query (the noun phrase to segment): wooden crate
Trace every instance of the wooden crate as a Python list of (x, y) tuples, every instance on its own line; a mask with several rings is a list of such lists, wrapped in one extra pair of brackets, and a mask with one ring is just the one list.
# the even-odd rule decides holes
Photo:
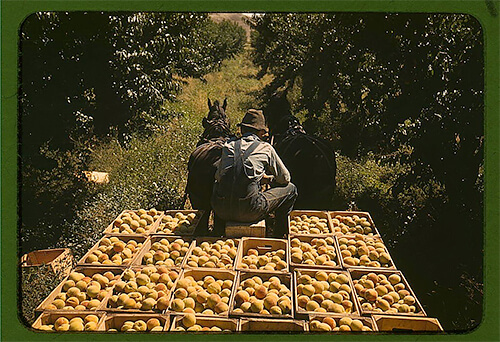
[[(239, 331), (239, 320), (230, 318), (212, 317), (201, 315), (196, 314), (196, 323), (204, 327), (210, 327), (216, 326), (224, 330), (231, 330), (231, 332)], [(174, 314), (173, 317), (170, 332), (176, 332), (176, 327), (182, 326), (182, 322), (180, 322), (183, 318), (185, 314)], [(203, 331), (204, 334), (210, 331)]]
[[(132, 313), (128, 313), (124, 314), (120, 313), (107, 313), (106, 315), (99, 325), (98, 331), (107, 331), (110, 329), (117, 329), (120, 333), (120, 328), (124, 322), (129, 321), (134, 321), (142, 320), (146, 322), (151, 318), (157, 318), (160, 322), (163, 328), (162, 332), (168, 331), (170, 326), (170, 319), (169, 315), (161, 314), (154, 314)], [(147, 332), (150, 333), (156, 333), (154, 332)]]
[[(192, 236), (197, 227), (200, 222), (201, 217), (203, 216), (204, 212), (203, 210), (166, 210), (163, 214), (159, 221), (154, 230), (151, 234), (175, 235), (178, 236)], [(166, 232), (159, 231), (162, 220), (165, 216), (169, 215), (173, 216), (177, 213), (181, 213), (187, 215), (191, 213), (195, 213), (196, 217), (190, 225), (191, 229), (189, 232), (179, 232), (175, 231), (170, 234), (164, 233)]]
[[(288, 227), (289, 235), (293, 236), (298, 235), (314, 236), (318, 236), (333, 235), (334, 233), (333, 228), (330, 217), (327, 211), (304, 210), (293, 210), (288, 217)], [(294, 217), (301, 216), (301, 215), (314, 216), (316, 216), (320, 218), (324, 218), (328, 221), (327, 222), (328, 229), (330, 233), (310, 234), (305, 232), (299, 233), (292, 232), (290, 229), (290, 222)]]
[(384, 267), (382, 266), (378, 267), (374, 267), (358, 265), (356, 266), (350, 265), (344, 262), (344, 258), (341, 254), (340, 244), (339, 240), (342, 238), (353, 239), (357, 239), (357, 237), (362, 237), (365, 243), (367, 239), (374, 239), (378, 241), (383, 243), (383, 240), (378, 236), (368, 236), (360, 234), (341, 235), (340, 234), (335, 236), (336, 241), (340, 256), (342, 268), (346, 269), (355, 268), (363, 270), (369, 270), (373, 271), (382, 270), (397, 270), (394, 261), (387, 248), (384, 243), (384, 250), (390, 257), (390, 267)]
[[(115, 268), (107, 267), (88, 267), (78, 266), (72, 271), (82, 273), (87, 276), (91, 277), (97, 273), (103, 274), (109, 271), (116, 275), (120, 275), (120, 277), (126, 268), (120, 267), (113, 267)], [(61, 293), (64, 284), (69, 278), (68, 274), (61, 282), (45, 299), (34, 311), (38, 314), (47, 310), (47, 306), (52, 303), (55, 299), (57, 295)], [(88, 310), (88, 312), (98, 311), (104, 308), (107, 301), (105, 297), (101, 302), (100, 306), (94, 310)], [(49, 310), (55, 312), (68, 312), (68, 310)], [(111, 286), (107, 289), (111, 292)]]
[[(294, 310), (294, 295), (292, 278), (292, 274), (288, 273), (284, 274), (255, 271), (250, 272), (246, 272), (240, 271), (237, 275), (235, 284), (233, 287), (233, 291), (230, 302), (229, 307), (229, 315), (232, 317), (246, 317), (280, 319), (289, 319), (295, 317)], [(270, 315), (255, 313), (248, 313), (250, 312), (242, 313), (234, 312), (235, 306), (235, 296), (241, 283), (245, 280), (254, 276), (258, 276), (264, 281), (266, 281), (272, 277), (278, 277), (282, 284), (286, 285), (291, 292), (290, 303), (291, 301), (291, 311), (289, 314), (275, 315), (270, 314)]]
[(238, 238), (243, 237), (253, 237), (264, 238), (266, 235), (266, 227), (265, 220), (261, 220), (261, 221), (254, 223), (229, 222), (226, 223), (225, 233), (226, 237)]
[[(183, 260), (180, 265), (171, 266), (173, 267), (184, 268), (186, 261), (186, 257), (194, 245), (194, 239), (191, 237), (182, 236), (164, 235), (160, 235), (154, 234), (149, 236), (149, 237), (145, 242), (141, 250), (132, 261), (132, 266), (147, 266), (142, 264), (144, 255), (151, 250), (152, 244), (161, 240), (164, 239), (168, 240), (171, 243), (177, 239), (181, 239), (189, 244), (188, 250), (183, 258)], [(158, 264), (154, 266), (159, 266)]]
[(240, 327), (239, 331), (244, 332), (254, 332), (258, 333), (263, 332), (303, 332), (308, 331), (308, 327), (307, 323), (303, 320), (281, 319), (270, 319), (248, 318), (242, 318), (240, 321)]
[[(182, 274), (182, 278), (190, 276), (196, 281), (203, 280), (204, 277), (208, 276), (212, 276), (216, 280), (230, 280), (234, 283), (231, 288), (231, 294), (229, 298), (231, 299), (234, 293), (237, 274), (235, 271), (229, 270), (220, 269), (204, 268), (194, 268), (192, 269), (185, 269)], [(223, 314), (218, 314), (210, 315), (198, 313), (197, 316), (204, 317), (227, 317), (229, 313)], [(169, 307), (168, 312), (172, 314), (183, 314), (180, 312), (173, 311), (170, 307), (174, 298), (173, 294), (170, 299)], [(177, 290), (177, 281), (173, 289), (172, 294)], [(230, 309), (230, 299), (228, 303)], [(181, 277), (177, 278), (181, 280)]]
[(112, 233), (112, 231), (114, 224), (115, 220), (121, 218), (123, 214), (129, 212), (129, 213), (134, 212), (138, 213), (136, 212), (139, 210), (125, 210), (120, 213), (116, 219), (114, 219), (112, 223), (103, 231), (103, 234), (110, 234), (125, 235), (125, 236), (132, 235), (143, 235), (141, 236), (148, 235), (154, 233), (156, 230), (160, 222), (163, 215), (163, 211), (157, 211), (160, 216), (159, 218), (155, 220), (152, 224), (148, 225), (149, 229), (147, 229), (145, 233), (136, 233), (132, 234), (124, 233)]
[(59, 274), (63, 277), (69, 274), (73, 265), (73, 257), (70, 248), (60, 248), (58, 249), (51, 249), (37, 250), (23, 255), (20, 260), (21, 267), (26, 268), (32, 267), (36, 268), (40, 268), (46, 266), (50, 269), (52, 273)]
[[(371, 216), (368, 212), (354, 211), (330, 211), (328, 212), (330, 219), (331, 224), (332, 222), (332, 229), (334, 229), (333, 219), (338, 215), (345, 216), (351, 216), (356, 215), (360, 217), (365, 217), (369, 221), (372, 228), (372, 233), (367, 235), (369, 236), (376, 235), (380, 236), (380, 234)], [(336, 234), (341, 233), (339, 234), (344, 234), (341, 232), (337, 232)]]
[[(53, 311), (47, 311), (42, 313), (35, 321), (32, 326), (33, 329), (40, 330), (40, 327), (43, 325), (53, 324), (59, 317), (64, 317), (70, 320), (75, 317), (79, 317), (83, 319), (88, 315), (96, 315), (99, 319), (97, 326), (97, 331), (103, 322), (105, 317), (105, 312), (99, 311), (70, 311), (66, 310), (64, 311), (55, 312)], [(74, 333), (73, 331), (69, 333)]]
[[(147, 238), (143, 235), (134, 235), (130, 234), (124, 235), (108, 234), (103, 236), (79, 261), (76, 266), (99, 267), (126, 267), (131, 266), (135, 258), (141, 251), (144, 247), (144, 242), (145, 244)], [(101, 241), (105, 238), (109, 238), (112, 237), (118, 237), (122, 241), (127, 242), (134, 239), (138, 243), (143, 243), (143, 245), (132, 254), (131, 260), (121, 264), (122, 265), (107, 265), (87, 263), (86, 261), (87, 257), (93, 253), (93, 252), (99, 248)]]
[(401, 282), (405, 285), (405, 289), (409, 291), (411, 295), (415, 298), (415, 305), (416, 309), (417, 309), (415, 313), (408, 312), (408, 313), (385, 313), (372, 310), (363, 310), (359, 297), (356, 292), (355, 296), (357, 304), (362, 315), (373, 315), (371, 314), (380, 315), (413, 316), (427, 316), (424, 310), (417, 297), (409, 285), (409, 284), (404, 276), (401, 271), (387, 270), (362, 270), (352, 268), (348, 270), (354, 285), (354, 279), (360, 279), (364, 275), (370, 273), (383, 274), (388, 277), (392, 274), (398, 274), (401, 278)]
[(295, 269), (294, 271), (293, 282), (295, 310), (296, 316), (299, 317), (305, 318), (311, 315), (320, 313), (305, 310), (298, 306), (298, 299), (299, 295), (297, 291), (298, 279), (298, 271), (301, 275), (305, 274), (313, 277), (319, 271), (323, 271), (329, 273), (344, 274), (348, 277), (349, 281), (348, 285), (351, 289), (350, 297), (353, 304), (352, 311), (351, 313), (331, 313), (329, 312), (320, 314), (325, 315), (339, 316), (351, 315), (360, 316), (360, 311), (357, 300), (355, 298), (355, 292), (351, 277), (349, 273), (343, 270), (331, 269), (332, 270), (318, 269)]
[[(206, 237), (202, 237), (200, 238), (195, 238), (192, 248), (190, 248), (189, 252), (186, 256), (186, 259), (184, 264), (184, 268), (187, 269), (196, 269), (200, 267), (198, 266), (196, 267), (188, 265), (189, 259), (193, 253), (193, 250), (202, 243), (205, 242), (212, 244), (219, 240), (223, 240), (224, 241), (228, 240), (228, 238)], [(235, 267), (238, 256), (239, 249), (241, 245), (240, 241), (242, 241), (239, 239), (232, 239), (235, 243), (236, 248), (237, 246), (236, 255), (230, 268), (226, 268), (230, 270), (235, 270)]]
[[(325, 315), (324, 313), (318, 314), (320, 313), (316, 314), (311, 314), (309, 315), (309, 319), (307, 324), (308, 328), (308, 331), (311, 331), (310, 325), (311, 321), (315, 319), (319, 319), (321, 321), (326, 317), (330, 317), (334, 319), (337, 326), (338, 328), (339, 324), (339, 320), (343, 317), (347, 317), (346, 316), (354, 320), (359, 320), (363, 322), (363, 324), (369, 327), (374, 331), (378, 331), (378, 329), (372, 317), (370, 316), (365, 317), (361, 316), (343, 315), (335, 314), (337, 315)], [(343, 334), (347, 333), (348, 334), (354, 332), (352, 331), (343, 332), (338, 331), (340, 332), (329, 332), (332, 333)]]
[[(333, 235), (322, 235), (324, 236), (316, 235), (295, 235), (293, 236), (289, 236), (288, 239), (289, 252), (288, 255), (288, 263), (290, 267), (295, 268), (306, 268), (317, 269), (334, 270), (336, 269), (341, 270), (342, 268), (339, 254), (339, 249), (337, 244), (337, 240), (335, 239)], [(325, 238), (330, 236), (334, 241), (333, 247), (335, 248), (336, 258), (334, 261), (337, 263), (337, 266), (319, 265), (312, 265), (301, 263), (300, 264), (292, 262), (291, 257), (292, 252), (291, 251), (292, 247), (291, 242), (294, 238), (298, 238), (301, 242), (305, 242), (310, 243), (310, 241), (316, 238)]]
[[(114, 308), (110, 307), (109, 301), (111, 296), (123, 292), (116, 292), (114, 286), (113, 288), (108, 296), (104, 299), (102, 309), (112, 313), (119, 314), (134, 314), (138, 313), (151, 314), (163, 314), (167, 313), (167, 310), (144, 310), (132, 308)], [(183, 270), (178, 267), (170, 267), (169, 270), (172, 270), (178, 273), (178, 278), (174, 281), (174, 285), (167, 295), (167, 301), (169, 306), (172, 299), (172, 296), (176, 286), (177, 281), (182, 277)], [(128, 268), (136, 273), (146, 267), (154, 266), (152, 265), (144, 265), (142, 266), (133, 266)]]
[[(268, 273), (281, 274), (289, 272), (288, 257), (289, 253), (288, 246), (288, 241), (283, 239), (252, 238), (242, 238), (240, 243), (241, 245), (239, 248), (236, 263), (236, 270), (243, 271), (252, 271)], [(279, 270), (274, 271), (268, 270), (254, 269), (242, 268), (242, 260), (243, 256), (247, 255), (248, 249), (256, 249), (259, 253), (261, 255), (267, 252), (282, 249), (285, 251), (285, 255), (284, 260), (287, 264), (286, 268)]]
[(379, 331), (403, 332), (442, 332), (444, 331), (440, 323), (436, 318), (422, 317), (416, 317), (381, 315), (371, 315)]

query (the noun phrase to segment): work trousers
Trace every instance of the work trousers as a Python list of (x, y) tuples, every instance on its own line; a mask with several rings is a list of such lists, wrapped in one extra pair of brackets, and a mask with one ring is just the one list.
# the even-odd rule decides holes
[(292, 182), (286, 185), (277, 185), (263, 192), (257, 192), (250, 196), (244, 199), (239, 199), (237, 203), (229, 203), (227, 199), (216, 195), (217, 191), (214, 191), (214, 195), (212, 198), (212, 204), (215, 214), (221, 219), (225, 221), (247, 222), (250, 223), (257, 222), (266, 218), (270, 212), (275, 212), (275, 218), (274, 237), (282, 237), (288, 232), (288, 216), (292, 210), (298, 194), (296, 186)]

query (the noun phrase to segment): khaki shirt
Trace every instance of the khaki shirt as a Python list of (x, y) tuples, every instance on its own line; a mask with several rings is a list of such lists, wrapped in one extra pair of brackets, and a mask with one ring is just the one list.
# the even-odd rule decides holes
[[(277, 154), (274, 148), (269, 143), (261, 141), (255, 134), (247, 133), (241, 139), (241, 153), (244, 153), (249, 146), (255, 141), (261, 142), (257, 147), (244, 162), (244, 170), (247, 177), (252, 181), (259, 182), (265, 173), (274, 176), (274, 182), (285, 185), (289, 183), (291, 178), (289, 172)], [(218, 182), (225, 170), (233, 166), (234, 160), (235, 145), (236, 139), (232, 139), (225, 143), (222, 149), (222, 154), (219, 166), (215, 175), (215, 178)]]

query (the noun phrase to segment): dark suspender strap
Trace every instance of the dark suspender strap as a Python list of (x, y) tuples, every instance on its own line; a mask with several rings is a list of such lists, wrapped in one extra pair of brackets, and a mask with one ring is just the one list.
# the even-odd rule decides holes
[(241, 139), (238, 139), (235, 144), (235, 150), (234, 154), (235, 164), (235, 172), (233, 181), (236, 182), (236, 175), (239, 175), (244, 169), (243, 165), (245, 160), (249, 157), (251, 153), (255, 151), (255, 150), (258, 146), (260, 142), (259, 141), (255, 141), (247, 148), (243, 154), (241, 152)]
[(246, 161), (246, 160), (250, 155), (256, 149), (260, 143), (259, 141), (254, 141), (247, 149), (244, 154), (242, 158), (242, 162)]

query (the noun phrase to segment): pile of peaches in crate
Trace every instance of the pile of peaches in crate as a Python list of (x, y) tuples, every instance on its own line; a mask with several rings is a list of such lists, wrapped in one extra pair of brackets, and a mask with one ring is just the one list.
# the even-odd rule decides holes
[(366, 212), (316, 211), (294, 211), (289, 215), (289, 239), (278, 239), (249, 237), (231, 238), (195, 237), (194, 233), (203, 212), (195, 210), (180, 210), (164, 211), (140, 209), (124, 211), (104, 229), (102, 238), (82, 257), (72, 271), (36, 309), (39, 316), (33, 325), (37, 330), (58, 332), (85, 331), (173, 333), (194, 331), (212, 333), (263, 331), (354, 333), (368, 334), (377, 331), (443, 331), (437, 319), (428, 317), (406, 279), (396, 266), (370, 215)]

